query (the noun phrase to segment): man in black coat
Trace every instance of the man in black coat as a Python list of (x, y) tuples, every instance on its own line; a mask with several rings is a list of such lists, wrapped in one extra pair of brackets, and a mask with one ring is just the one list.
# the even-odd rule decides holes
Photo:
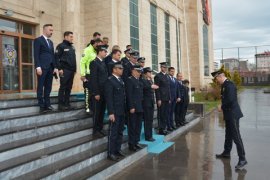
[(107, 80), (108, 76), (107, 68), (103, 60), (106, 56), (107, 52), (107, 48), (103, 46), (99, 46), (97, 49), (97, 56), (95, 60), (90, 63), (90, 77), (89, 88), (92, 96), (91, 96), (93, 104), (93, 134), (100, 133), (101, 135), (105, 135), (106, 133), (102, 130), (103, 128), (103, 122), (106, 105), (104, 97), (104, 92), (105, 84)]
[(216, 157), (219, 158), (230, 158), (230, 153), (232, 148), (233, 142), (236, 144), (237, 151), (239, 158), (238, 164), (235, 167), (235, 169), (242, 169), (247, 163), (245, 156), (245, 152), (239, 129), (239, 121), (242, 116), (243, 118), (243, 115), (237, 100), (237, 90), (233, 82), (232, 82), (226, 78), (224, 73), (221, 70), (211, 73), (218, 83), (222, 85), (221, 88), (221, 94), (222, 100), (221, 98), (222, 103), (220, 108), (219, 106), (219, 111), (223, 111), (223, 114), (225, 122), (226, 127), (225, 132), (225, 137), (224, 150), (221, 154), (217, 154)]
[(53, 31), (53, 25), (51, 24), (45, 24), (43, 27), (43, 35), (35, 39), (33, 45), (34, 43), (34, 58), (37, 77), (38, 82), (37, 87), (37, 94), (38, 104), (40, 107), (40, 113), (44, 113), (48, 111), (52, 111), (54, 109), (51, 105), (50, 100), (50, 95), (52, 87), (53, 75), (54, 73), (56, 75), (57, 71), (55, 63), (54, 50), (53, 42), (49, 39), (52, 35)]
[(132, 52), (132, 46), (131, 45), (127, 45), (126, 48), (125, 52), (124, 50), (125, 57), (122, 58), (121, 61), (123, 65), (128, 63), (130, 58), (130, 52)]
[(123, 72), (123, 67), (121, 63), (122, 62), (118, 62), (113, 64), (112, 68), (112, 76), (109, 77), (105, 85), (105, 97), (107, 104), (107, 108), (109, 116), (109, 124), (108, 147), (108, 159), (115, 161), (117, 161), (121, 156), (125, 156), (123, 152), (121, 150), (121, 146), (122, 142), (124, 125), (125, 121), (125, 114), (126, 102), (125, 85), (121, 77), (121, 76)]
[(67, 110), (72, 109), (70, 105), (70, 95), (73, 83), (74, 76), (76, 71), (76, 58), (75, 49), (73, 45), (73, 32), (67, 30), (64, 34), (64, 38), (63, 42), (59, 44), (56, 48), (55, 55), (56, 63), (58, 70), (60, 78), (60, 86), (58, 96), (58, 109), (61, 110)]
[(137, 150), (142, 148), (139, 144), (142, 124), (143, 112), (143, 104), (142, 106), (143, 98), (143, 85), (141, 81), (140, 82), (140, 77), (142, 70), (140, 66), (138, 65), (134, 65), (131, 67), (132, 75), (127, 79), (126, 83), (127, 103), (128, 110), (129, 112), (128, 127), (129, 145), (129, 149), (132, 151), (137, 151)]
[(177, 73), (177, 97), (179, 98), (177, 102), (176, 101), (175, 114), (175, 119), (176, 127), (184, 126), (185, 124), (183, 119), (184, 109), (184, 104), (185, 90), (185, 86), (183, 84), (183, 77), (181, 73)]
[(111, 54), (112, 58), (108, 63), (107, 66), (108, 75), (111, 76), (112, 74), (113, 65), (118, 62), (122, 62), (120, 61), (121, 57), (121, 50), (117, 49), (114, 49)]
[(152, 133), (153, 125), (154, 107), (154, 100), (155, 102), (154, 94), (154, 90), (159, 88), (158, 87), (158, 86), (153, 83), (152, 78), (152, 71), (150, 67), (147, 67), (143, 69), (143, 75), (141, 79), (141, 81), (143, 84), (143, 101), (144, 117), (143, 115), (144, 120), (144, 124), (145, 140), (148, 141), (155, 141), (155, 139), (153, 137), (153, 131)]
[(137, 51), (132, 50), (130, 53), (130, 58), (128, 63), (124, 64), (123, 63), (124, 69), (123, 75), (122, 77), (124, 81), (125, 83), (130, 76), (131, 76), (132, 66), (136, 65), (137, 63), (137, 61), (139, 57), (139, 52)]
[(171, 102), (170, 85), (169, 81), (170, 81), (169, 77), (167, 74), (167, 63), (165, 62), (161, 62), (163, 63), (160, 63), (161, 72), (157, 74), (154, 78), (154, 81), (157, 86), (160, 88), (155, 91), (156, 95), (156, 99), (158, 108), (158, 122), (159, 120), (158, 126), (159, 130), (159, 134), (163, 135), (167, 135), (166, 127), (166, 123), (168, 118), (169, 106)]

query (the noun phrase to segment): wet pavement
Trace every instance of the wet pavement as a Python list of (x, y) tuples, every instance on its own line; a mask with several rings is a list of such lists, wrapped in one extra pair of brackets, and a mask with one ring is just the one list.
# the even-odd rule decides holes
[(235, 144), (231, 153), (231, 160), (221, 160), (215, 158), (215, 154), (223, 152), (224, 136), (224, 122), (222, 118), (222, 114), (215, 111), (208, 117), (204, 119), (187, 133), (174, 139), (175, 145), (159, 155), (148, 155), (127, 168), (110, 179), (115, 180), (123, 179), (134, 180), (172, 180), (176, 179), (183, 180), (270, 180), (270, 94), (264, 94), (262, 89), (245, 89), (239, 96), (239, 103), (245, 116), (240, 121), (240, 130), (245, 148), (246, 152), (246, 156), (248, 164), (245, 170), (235, 172), (234, 167), (238, 160)]

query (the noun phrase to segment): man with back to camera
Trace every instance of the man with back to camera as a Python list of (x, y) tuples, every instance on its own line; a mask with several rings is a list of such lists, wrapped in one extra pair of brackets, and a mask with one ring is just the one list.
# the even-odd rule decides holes
[(76, 58), (75, 49), (73, 45), (73, 32), (67, 30), (64, 34), (64, 38), (63, 42), (59, 44), (56, 48), (55, 54), (56, 64), (59, 72), (60, 80), (60, 86), (58, 96), (58, 108), (60, 111), (73, 109), (70, 105), (70, 95), (73, 83), (74, 76), (76, 72)]
[(237, 151), (239, 158), (238, 164), (235, 167), (236, 170), (241, 169), (243, 169), (247, 163), (245, 156), (245, 152), (239, 129), (239, 121), (242, 116), (243, 118), (243, 115), (237, 100), (237, 90), (233, 82), (232, 82), (226, 78), (224, 73), (220, 70), (219, 70), (212, 73), (211, 74), (215, 79), (221, 86), (221, 107), (219, 107), (219, 112), (223, 111), (223, 114), (225, 122), (225, 136), (224, 151), (220, 154), (216, 154), (216, 158), (230, 158), (230, 153), (232, 148), (233, 142), (233, 140), (236, 145)]
[(51, 106), (50, 99), (50, 95), (52, 88), (53, 75), (54, 73), (57, 77), (57, 71), (55, 63), (54, 50), (53, 42), (50, 39), (53, 33), (53, 25), (51, 24), (45, 24), (43, 27), (43, 35), (42, 35), (34, 40), (34, 58), (37, 77), (38, 81), (37, 90), (37, 94), (38, 104), (40, 108), (40, 112), (43, 113), (54, 110), (55, 109)]

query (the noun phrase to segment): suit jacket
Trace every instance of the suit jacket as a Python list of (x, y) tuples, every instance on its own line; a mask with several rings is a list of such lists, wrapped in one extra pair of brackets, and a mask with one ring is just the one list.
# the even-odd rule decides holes
[(165, 101), (169, 101), (171, 100), (170, 87), (170, 82), (169, 82), (170, 80), (167, 74), (164, 75), (162, 72), (158, 73), (154, 78), (154, 80), (155, 84), (159, 86), (159, 89), (155, 90), (156, 96), (156, 100), (159, 101), (157, 100)]
[(153, 83), (152, 80), (149, 80), (142, 78), (141, 81), (143, 84), (143, 107), (154, 107), (154, 91), (151, 86), (152, 86)]
[(180, 103), (183, 102), (185, 94), (185, 86), (181, 83), (178, 81), (177, 82), (177, 98), (180, 98), (181, 99)]
[(178, 98), (177, 95), (178, 95), (177, 92), (177, 88), (178, 84), (177, 83), (177, 79), (173, 77), (173, 81), (169, 75), (170, 82), (169, 80), (170, 84), (170, 90), (171, 100), (174, 101)]
[(127, 80), (126, 84), (127, 102), (128, 110), (135, 108), (135, 112), (143, 112), (142, 101), (143, 103), (143, 85), (141, 81), (132, 76), (130, 76)]
[(44, 69), (54, 68), (55, 66), (54, 48), (53, 43), (50, 39), (49, 41), (50, 47), (49, 47), (47, 42), (45, 38), (42, 35), (34, 40), (34, 54), (35, 68), (40, 67), (43, 69)]
[(184, 98), (183, 99), (184, 107), (187, 107), (189, 103), (190, 99), (189, 98), (189, 88), (183, 85), (184, 89)]
[(125, 64), (123, 64), (124, 68), (123, 75), (122, 76), (124, 81), (126, 82), (127, 80), (131, 75), (131, 70), (132, 64), (129, 62)]
[(107, 68), (103, 60), (102, 62), (97, 56), (96, 59), (90, 63), (90, 81), (89, 83), (90, 87), (89, 87), (91, 92), (94, 96), (97, 95), (103, 95), (104, 91), (104, 86), (107, 80), (108, 76)]
[(226, 120), (232, 120), (232, 118), (234, 118), (238, 119), (242, 117), (244, 117), (243, 116), (242, 112), (238, 103), (237, 96), (237, 91), (236, 87), (233, 82), (232, 82), (227, 79), (223, 84), (221, 88), (222, 105), (221, 107), (223, 111), (225, 121)]
[(109, 114), (113, 114), (121, 116), (121, 115), (125, 115), (126, 100), (125, 87), (124, 83), (119, 81), (115, 76), (110, 76), (106, 82), (105, 85), (105, 98), (107, 106), (107, 109)]

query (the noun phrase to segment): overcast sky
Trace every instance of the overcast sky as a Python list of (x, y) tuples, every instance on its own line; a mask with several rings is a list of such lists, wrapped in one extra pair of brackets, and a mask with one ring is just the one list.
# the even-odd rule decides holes
[[(263, 45), (270, 45), (270, 0), (212, 0), (212, 8), (214, 39), (214, 49), (232, 47), (258, 46)], [(254, 56), (255, 52), (254, 48), (240, 48), (240, 59), (251, 59), (251, 62)], [(232, 57), (233, 56), (237, 58), (238, 52), (237, 48), (233, 49), (224, 50), (224, 58)], [(265, 46), (263, 47), (258, 47), (258, 53), (262, 52), (266, 50), (270, 50), (270, 46)], [(221, 57), (221, 51), (215, 51), (215, 57)]]

